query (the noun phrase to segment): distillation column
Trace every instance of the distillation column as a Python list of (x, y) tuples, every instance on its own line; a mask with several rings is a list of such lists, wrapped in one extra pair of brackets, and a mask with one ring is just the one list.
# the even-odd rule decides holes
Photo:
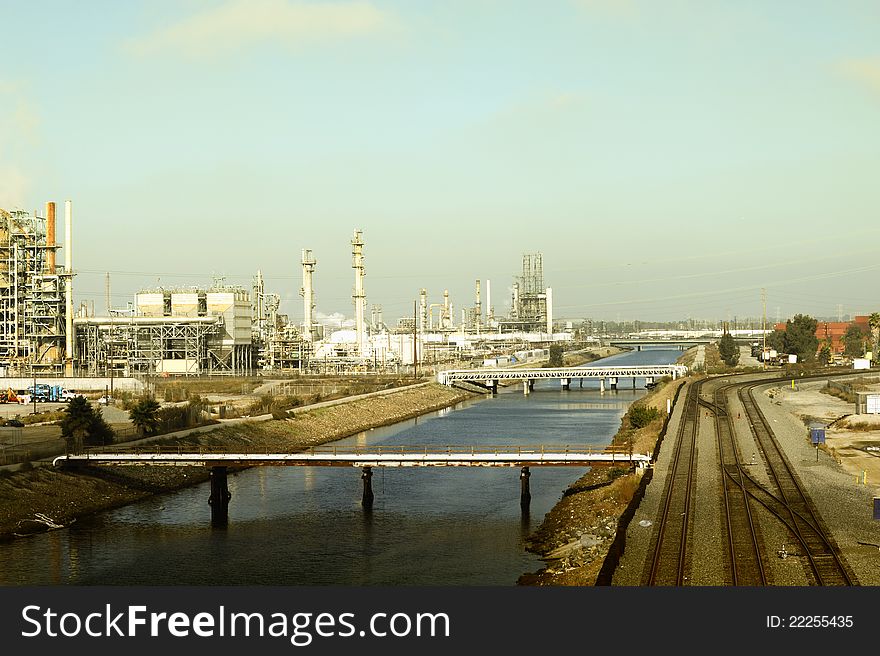
[(552, 296), (552, 289), (548, 287), (545, 294), (546, 298), (546, 329), (548, 334), (553, 335), (553, 319)]
[(300, 291), (300, 293), (304, 300), (304, 309), (303, 333), (304, 340), (311, 341), (313, 338), (314, 313), (315, 305), (313, 282), (313, 275), (316, 268), (316, 259), (314, 258), (310, 249), (303, 249), (301, 262), (302, 266), (303, 286)]
[(364, 268), (363, 249), (364, 244), (361, 230), (355, 230), (353, 238), (351, 242), (353, 259), (352, 266), (355, 271), (355, 285), (353, 298), (355, 309), (356, 347), (358, 355), (362, 355), (364, 351), (364, 329), (365, 307), (366, 299), (364, 291), (364, 278), (365, 272)]
[(474, 327), (478, 333), (482, 323), (481, 287), (481, 283), (479, 279), (477, 279), (475, 285), (475, 306)]

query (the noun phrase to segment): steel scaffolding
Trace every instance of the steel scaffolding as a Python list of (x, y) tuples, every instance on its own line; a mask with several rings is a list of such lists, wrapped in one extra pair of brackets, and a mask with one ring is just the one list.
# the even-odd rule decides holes
[(5, 368), (8, 373), (23, 375), (58, 375), (63, 374), (65, 333), (65, 314), (64, 283), (67, 276), (63, 267), (55, 265), (55, 253), (59, 247), (54, 242), (54, 224), (51, 244), (47, 239), (47, 219), (18, 210), (10, 212), (0, 209), (0, 368)]

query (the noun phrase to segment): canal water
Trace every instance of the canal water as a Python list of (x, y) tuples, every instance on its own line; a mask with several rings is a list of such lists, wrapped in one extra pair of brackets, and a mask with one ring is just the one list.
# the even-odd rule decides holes
[[(69, 528), (0, 544), (0, 585), (66, 584), (197, 585), (204, 584), (343, 585), (513, 585), (520, 574), (539, 569), (541, 560), (525, 551), (524, 541), (569, 484), (585, 473), (583, 468), (532, 468), (530, 512), (524, 516), (519, 505), (519, 468), (450, 468), (374, 469), (373, 486), (375, 501), (371, 514), (362, 511), (360, 468), (255, 467), (230, 477), (229, 526), (222, 529), (211, 529), (207, 483), (74, 522)], [(521, 384), (503, 390), (495, 397), (472, 401), (413, 420), (351, 436), (338, 445), (605, 445), (610, 442), (628, 405), (645, 392), (643, 379), (633, 391), (630, 379), (623, 379), (619, 391), (600, 394), (597, 381), (574, 382), (569, 391), (562, 391), (557, 380), (537, 382), (533, 393), (524, 397)], [(675, 350), (650, 349), (639, 352), (629, 352), (594, 363), (628, 365), (672, 363), (682, 352)]]

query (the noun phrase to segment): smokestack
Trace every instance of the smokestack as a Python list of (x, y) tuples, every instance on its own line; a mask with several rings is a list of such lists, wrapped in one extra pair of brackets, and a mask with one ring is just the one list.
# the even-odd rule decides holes
[(50, 274), (56, 274), (56, 254), (54, 248), (56, 244), (56, 206), (54, 202), (46, 202), (47, 231), (47, 272)]
[(111, 288), (110, 273), (107, 271), (105, 279), (105, 293), (106, 315), (109, 317), (111, 313)]
[(363, 355), (365, 302), (364, 284), (363, 286), (365, 272), (363, 260), (363, 248), (364, 244), (361, 230), (355, 230), (353, 239), (351, 240), (353, 261), (352, 266), (355, 270), (355, 287), (353, 297), (355, 307), (356, 337), (358, 355)]
[(451, 316), (450, 315), (449, 293), (448, 290), (444, 290), (443, 299), (444, 299), (443, 306), (443, 315), (441, 319), (441, 328), (448, 328), (449, 326)]
[(313, 276), (316, 266), (316, 260), (312, 255), (311, 249), (302, 249), (302, 262), (303, 288), (299, 291), (304, 300), (304, 310), (303, 333), (304, 339), (311, 341), (313, 337), (313, 328), (314, 322), (313, 313), (315, 306), (313, 283)]
[(552, 335), (553, 332), (553, 319), (552, 296), (552, 289), (548, 287), (546, 290), (546, 314), (547, 332)]
[(70, 200), (65, 200), (65, 243), (64, 247), (65, 253), (65, 357), (65, 376), (73, 376), (73, 319), (72, 270), (72, 204)]
[(486, 284), (486, 313), (487, 319), (486, 324), (488, 325), (492, 322), (494, 318), (493, 313), (491, 302), (491, 281), (487, 279)]

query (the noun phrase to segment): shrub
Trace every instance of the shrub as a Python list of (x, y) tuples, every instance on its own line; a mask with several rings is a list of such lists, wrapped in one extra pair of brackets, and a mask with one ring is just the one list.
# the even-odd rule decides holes
[(656, 419), (660, 417), (660, 412), (655, 408), (643, 405), (634, 405), (629, 412), (629, 423), (635, 428), (640, 428), (646, 426)]

